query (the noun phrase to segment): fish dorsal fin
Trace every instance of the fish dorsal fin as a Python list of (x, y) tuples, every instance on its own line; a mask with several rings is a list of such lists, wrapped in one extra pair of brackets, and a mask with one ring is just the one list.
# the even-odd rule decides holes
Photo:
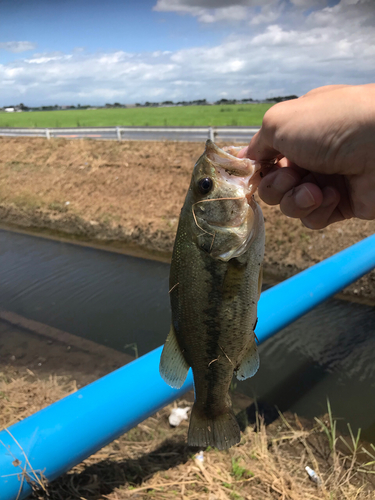
[(257, 371), (259, 367), (259, 356), (256, 344), (254, 338), (247, 350), (236, 372), (237, 379), (241, 381), (254, 376)]
[(171, 325), (170, 331), (165, 343), (161, 356), (159, 370), (161, 376), (165, 382), (173, 388), (178, 389), (182, 386), (186, 378), (189, 368), (189, 366), (182, 354), (180, 347), (178, 343), (173, 325)]

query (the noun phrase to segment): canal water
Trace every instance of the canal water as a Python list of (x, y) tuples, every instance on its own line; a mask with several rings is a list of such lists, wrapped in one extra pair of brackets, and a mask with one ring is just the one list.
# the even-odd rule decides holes
[[(169, 330), (170, 318), (168, 290), (168, 264), (37, 237), (0, 230), (0, 308), (134, 355), (136, 349), (140, 356), (164, 343)], [(340, 418), (338, 427), (345, 428), (348, 421), (354, 429), (361, 427), (365, 438), (375, 442), (375, 308), (331, 298), (260, 346), (261, 368), (254, 378), (237, 384), (237, 390), (269, 406), (276, 405), (282, 411), (290, 410), (309, 418), (326, 412), (328, 397), (335, 416)]]

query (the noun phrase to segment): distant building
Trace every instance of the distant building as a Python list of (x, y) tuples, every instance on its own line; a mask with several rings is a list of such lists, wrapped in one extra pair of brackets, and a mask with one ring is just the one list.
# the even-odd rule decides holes
[(15, 112), (15, 108), (13, 107), (8, 107), (3, 109), (5, 110), (3, 111), (8, 112)]

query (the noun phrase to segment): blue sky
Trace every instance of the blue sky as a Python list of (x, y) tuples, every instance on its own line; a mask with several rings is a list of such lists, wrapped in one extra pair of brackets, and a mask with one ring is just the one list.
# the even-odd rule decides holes
[(0, 0), (0, 106), (23, 103), (31, 106), (53, 104), (102, 104), (116, 101), (126, 103), (166, 100), (208, 99), (253, 97), (262, 98), (288, 94), (302, 94), (317, 86), (333, 83), (367, 83), (375, 80), (375, 1), (368, 0), (141, 0), (137, 2), (130, 0), (87, 1), (83, 0)]
[[(220, 42), (221, 35), (216, 26), (202, 27), (192, 16), (181, 16), (174, 13), (153, 11), (153, 7), (157, 4), (155, 0), (127, 1), (111, 0), (107, 2), (102, 0), (81, 1), (77, 0), (54, 1), (48, 0), (3, 0), (0, 4), (0, 27), (1, 41), (16, 40), (28, 40), (36, 44), (38, 52), (51, 52), (56, 51), (71, 52), (77, 47), (86, 49), (92, 52), (123, 50), (129, 52), (138, 52), (160, 50), (175, 50), (191, 46), (195, 40), (200, 44)], [(0, 62), (7, 62), (15, 59), (17, 55), (1, 51)]]

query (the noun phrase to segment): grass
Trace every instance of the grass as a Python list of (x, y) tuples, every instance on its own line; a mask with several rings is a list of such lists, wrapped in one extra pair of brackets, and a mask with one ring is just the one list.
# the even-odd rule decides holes
[[(369, 500), (374, 499), (375, 447), (369, 444), (366, 450), (359, 439), (359, 434), (342, 437), (336, 430), (336, 422), (329, 404), (327, 415), (318, 420), (316, 427), (310, 422), (302, 423), (297, 417), (290, 414), (283, 415), (267, 428), (258, 416), (256, 428), (247, 427), (242, 435), (240, 444), (223, 453), (209, 447), (203, 454), (203, 462), (186, 447), (187, 421), (176, 428), (169, 427), (167, 418), (173, 405), (170, 405), (97, 452), (49, 485), (40, 471), (34, 471), (29, 467), (25, 470), (38, 489), (37, 498), (63, 500), (122, 500), (132, 498), (140, 500), (149, 498), (173, 500), (179, 498), (186, 500), (210, 499), (237, 500)], [(73, 380), (52, 376), (48, 379), (38, 379), (29, 369), (23, 377), (10, 369), (0, 374), (0, 430), (7, 427), (67, 394), (77, 389)], [(311, 467), (319, 477), (319, 485), (310, 481), (305, 470), (306, 465)], [(179, 401), (182, 406), (190, 405), (189, 401)]]
[(241, 105), (222, 105), (155, 108), (101, 109), (44, 111), (15, 113), (0, 112), (0, 127), (43, 128), (84, 127), (107, 126), (233, 126), (254, 126), (261, 125), (262, 119), (266, 112), (273, 104), (243, 104)]

